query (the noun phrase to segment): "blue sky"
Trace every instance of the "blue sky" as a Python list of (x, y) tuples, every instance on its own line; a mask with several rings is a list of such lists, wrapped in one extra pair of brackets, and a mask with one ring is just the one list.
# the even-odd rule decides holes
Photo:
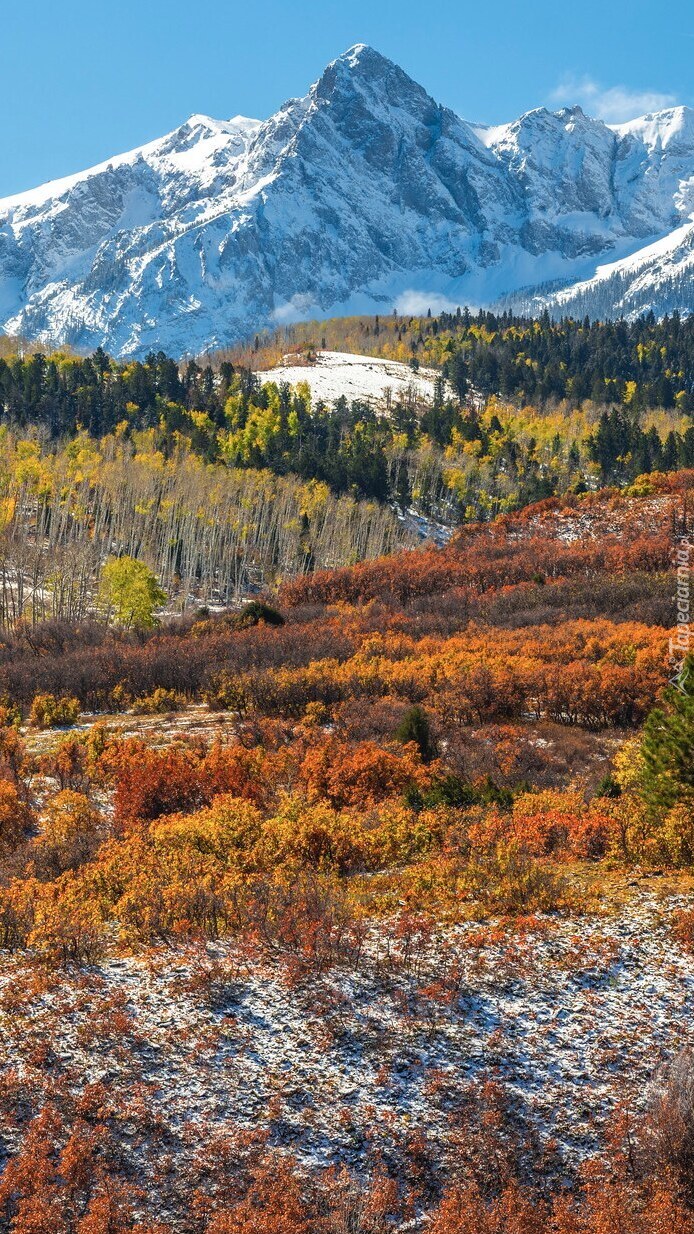
[(691, 65), (694, 54), (694, 7), (689, 0), (672, 0), (658, 12), (655, 0), (586, 0), (570, 6), (552, 0), (498, 1), (440, 0), (426, 4), (419, 0), (294, 0), (246, 0), (116, 0), (25, 0), (4, 9), (0, 39), (0, 83), (4, 120), (0, 128), (0, 197), (88, 166), (165, 133), (195, 111), (223, 118), (238, 113), (264, 118), (289, 96), (302, 94), (328, 61), (356, 42), (367, 42), (399, 63), (437, 98), (471, 120), (499, 123), (538, 105), (580, 101), (586, 110), (614, 121), (671, 101), (694, 103)]

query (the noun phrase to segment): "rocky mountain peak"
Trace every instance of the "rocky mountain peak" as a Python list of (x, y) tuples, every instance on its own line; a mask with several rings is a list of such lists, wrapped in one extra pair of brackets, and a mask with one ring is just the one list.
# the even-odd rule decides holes
[(159, 346), (176, 354), (197, 353), (284, 320), (354, 311), (425, 310), (429, 306), (494, 303), (506, 296), (540, 307), (556, 303), (556, 286), (581, 287), (581, 304), (590, 303), (592, 282), (609, 263), (630, 262), (621, 274), (630, 285), (643, 248), (640, 296), (611, 295), (615, 282), (600, 281), (600, 314), (658, 306), (661, 285), (669, 288), (661, 301), (688, 311), (694, 279), (688, 241), (680, 229), (694, 213), (694, 112), (674, 107), (620, 126), (609, 126), (574, 107), (553, 112), (541, 107), (506, 125), (472, 127), (434, 99), (396, 64), (366, 44), (357, 44), (333, 61), (304, 96), (290, 100), (265, 122), (238, 117), (220, 121), (197, 113), (165, 137), (80, 174), (0, 202), (0, 327), (35, 339), (90, 348), (99, 343), (119, 354), (140, 354)]

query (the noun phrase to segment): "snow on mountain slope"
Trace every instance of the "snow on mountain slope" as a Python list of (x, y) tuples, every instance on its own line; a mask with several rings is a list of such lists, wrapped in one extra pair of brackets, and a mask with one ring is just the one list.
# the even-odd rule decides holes
[[(694, 113), (678, 107), (614, 128), (585, 116), (581, 109), (535, 110), (511, 124), (489, 128), (472, 126), (435, 101), (401, 69), (372, 49), (359, 44), (330, 64), (305, 97), (290, 100), (270, 119), (218, 121), (196, 115), (166, 137), (76, 175), (0, 201), (0, 324), (10, 333), (88, 348), (100, 343), (119, 355), (142, 354), (155, 347), (180, 355), (223, 345), (267, 324), (350, 311), (419, 311), (466, 303), (485, 304), (529, 288), (554, 307), (542, 284), (582, 285), (608, 263), (634, 256), (694, 218)], [(680, 300), (690, 297), (691, 270), (675, 239), (676, 256), (645, 255), (642, 275), (656, 310), (669, 302), (668, 280), (676, 272)], [(603, 278), (604, 313), (621, 311)]]
[(349, 400), (378, 402), (385, 398), (389, 390), (395, 398), (405, 396), (411, 389), (417, 396), (432, 400), (437, 373), (433, 370), (420, 368), (416, 374), (407, 364), (368, 356), (325, 351), (317, 353), (316, 363), (309, 365), (281, 365), (272, 369), (258, 372), (257, 376), (263, 384), (268, 382), (296, 384), (300, 382), (307, 382), (315, 400), (331, 402), (343, 395)]
[[(649, 242), (617, 260), (599, 263), (587, 277), (559, 290), (527, 289), (505, 302), (520, 310), (535, 313), (545, 308), (556, 314), (589, 315), (595, 317), (635, 317), (650, 310), (659, 315), (676, 310), (689, 314), (694, 304), (694, 111), (683, 106), (650, 114), (613, 128), (624, 151), (620, 182), (631, 187), (632, 224), (635, 228), (641, 218), (651, 233)], [(662, 226), (655, 227), (659, 209), (663, 211)], [(667, 211), (669, 202), (674, 213), (668, 226)]]
[(593, 277), (551, 294), (512, 298), (512, 302), (524, 311), (534, 314), (546, 308), (556, 315), (587, 316), (599, 318), (621, 316), (630, 319), (651, 311), (656, 315), (677, 311), (688, 314), (694, 305), (694, 224), (687, 223), (623, 260), (598, 266)]

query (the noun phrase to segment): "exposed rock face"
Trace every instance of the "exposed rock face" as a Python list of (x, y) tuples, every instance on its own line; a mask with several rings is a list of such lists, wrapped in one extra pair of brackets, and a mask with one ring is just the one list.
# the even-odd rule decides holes
[(691, 301), (694, 200), (694, 113), (678, 107), (614, 128), (589, 118), (578, 107), (553, 113), (540, 108), (503, 127), (472, 126), (435, 101), (397, 66), (368, 47), (356, 46), (332, 63), (304, 98), (290, 101), (265, 123), (238, 117), (225, 123), (196, 115), (168, 136), (79, 175), (0, 202), (0, 324), (9, 332), (85, 348), (100, 344), (123, 356), (160, 348), (179, 355), (222, 345), (269, 323), (349, 311), (421, 310), (459, 304), (490, 304), (505, 296), (517, 306), (608, 315), (687, 308)]

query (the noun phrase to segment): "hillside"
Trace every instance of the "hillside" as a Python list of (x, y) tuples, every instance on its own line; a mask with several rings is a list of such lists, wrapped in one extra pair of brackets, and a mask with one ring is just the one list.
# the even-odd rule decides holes
[[(671, 1122), (689, 1067), (687, 1023), (694, 995), (691, 859), (694, 851), (688, 770), (664, 772), (663, 714), (692, 723), (668, 683), (675, 541), (687, 533), (693, 473), (654, 477), (642, 492), (604, 491), (547, 502), (460, 531), (444, 550), (425, 548), (288, 581), (264, 603), (131, 632), (91, 622), (20, 626), (0, 639), (0, 942), (3, 946), (0, 1219), (12, 1230), (71, 1231), (72, 1214), (101, 1234), (252, 1234), (260, 1221), (268, 1234), (472, 1230), (554, 1234), (590, 1234), (605, 1227), (646, 1234), (663, 1215), (678, 1234), (692, 1231), (682, 1147), (690, 1125)], [(655, 724), (648, 718), (659, 698), (665, 710)]]
[(447, 394), (464, 403), (467, 394), (474, 403), (495, 397), (533, 404), (545, 413), (563, 399), (573, 411), (588, 403), (610, 408), (620, 404), (639, 412), (674, 408), (687, 413), (694, 410), (694, 321), (675, 312), (658, 322), (651, 313), (627, 323), (567, 317), (555, 322), (546, 314), (536, 317), (486, 311), (473, 314), (466, 310), (454, 313), (349, 317), (298, 323), (255, 335), (254, 339), (216, 353), (211, 359), (217, 367), (224, 362), (263, 373), (290, 363), (302, 370), (295, 379), (312, 377), (311, 357), (322, 352), (337, 353), (349, 364), (351, 355), (376, 357), (410, 366), (413, 381), (420, 368), (427, 375), (433, 369), (451, 382)]
[[(101, 345), (116, 355), (144, 357), (149, 350), (165, 350), (177, 358), (225, 346), (269, 325), (354, 312), (410, 313), (492, 303), (520, 292), (519, 304), (613, 316), (689, 309), (691, 301), (691, 184), (694, 173), (694, 114), (686, 108), (667, 109), (626, 125), (610, 127), (573, 106), (554, 113), (538, 107), (511, 123), (490, 128), (468, 123), (439, 103), (390, 60), (360, 43), (330, 63), (310, 90), (261, 122), (240, 116), (226, 122), (197, 114), (162, 138), (80, 173), (0, 201), (0, 323), (7, 332), (87, 350)], [(608, 278), (605, 263), (623, 263)]]
[(305, 574), (384, 556), (428, 539), (442, 545), (457, 529), (552, 497), (570, 501), (609, 485), (633, 496), (662, 484), (662, 475), (694, 467), (694, 322), (677, 318), (610, 325), (462, 314), (419, 318), (355, 318), (297, 325), (209, 359), (180, 366), (162, 353), (119, 363), (100, 350), (89, 356), (9, 350), (0, 359), (0, 628), (55, 619), (76, 622), (105, 614), (99, 594), (101, 576), (111, 558), (135, 558), (151, 571), (165, 594), (161, 614), (192, 612), (200, 605), (224, 607)]
[[(0, 1234), (694, 1234), (694, 116), (688, 12), (642, 5), (450, 7), (221, 3), (56, 6), (44, 0), (3, 13), (0, 190)], [(335, 47), (336, 30), (389, 45), (398, 62), (363, 42)]]
[(379, 404), (388, 398), (391, 402), (405, 401), (410, 397), (417, 401), (433, 403), (435, 392), (435, 384), (438, 374), (434, 369), (416, 370), (400, 362), (342, 352), (319, 351), (309, 363), (293, 362), (291, 355), (282, 363), (272, 368), (258, 370), (256, 374), (262, 385), (271, 382), (280, 385), (286, 382), (293, 386), (306, 381), (314, 401), (334, 402), (339, 398)]
[(140, 361), (6, 348), (0, 364), (0, 1224), (10, 1234), (408, 1234), (592, 1234), (693, 1230), (686, 1149), (694, 1114), (687, 1097), (691, 1057), (687, 1024), (694, 997), (690, 684), (675, 638), (675, 555), (692, 537), (694, 324), (681, 318), (605, 324), (467, 313), (300, 323), (184, 366), (160, 352)]

